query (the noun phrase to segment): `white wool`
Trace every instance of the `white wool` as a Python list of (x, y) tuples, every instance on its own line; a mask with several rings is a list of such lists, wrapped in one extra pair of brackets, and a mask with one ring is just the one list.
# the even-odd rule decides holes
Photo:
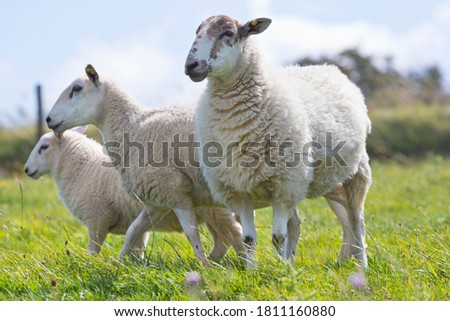
[[(337, 166), (327, 169), (323, 166), (314, 170), (301, 162), (296, 168), (272, 167), (261, 162), (258, 167), (249, 169), (238, 166), (221, 166), (217, 168), (205, 167), (202, 170), (216, 200), (227, 203), (221, 196), (235, 191), (241, 193), (252, 193), (261, 183), (283, 185), (282, 180), (296, 180), (299, 185), (295, 190), (289, 191), (290, 197), (284, 193), (274, 194), (272, 190), (270, 198), (289, 197), (288, 201), (296, 203), (307, 197), (314, 197), (326, 194), (338, 184), (351, 177), (357, 171), (357, 166), (365, 154), (365, 138), (370, 129), (370, 125), (364, 100), (359, 90), (334, 66), (325, 65), (321, 66), (299, 67), (295, 66), (273, 69), (262, 68), (259, 64), (251, 62), (245, 73), (235, 80), (230, 88), (223, 87), (223, 82), (210, 78), (207, 89), (196, 111), (196, 134), (200, 142), (217, 141), (226, 146), (231, 142), (261, 142), (268, 133), (275, 142), (293, 141), (296, 152), (301, 152), (303, 146), (313, 141), (318, 142), (325, 147), (326, 132), (332, 133), (334, 143), (342, 141), (346, 142), (340, 154), (349, 167), (343, 168)], [(257, 54), (249, 40), (242, 55), (249, 53), (257, 62)], [(282, 165), (285, 160), (277, 155), (271, 159)], [(325, 149), (315, 155), (315, 160), (322, 159)], [(263, 159), (265, 150), (260, 150), (260, 158)], [(222, 192), (222, 187), (230, 190)]]
[[(66, 131), (60, 139), (52, 133), (44, 134), (37, 143), (30, 155), (25, 167), (28, 175), (33, 174), (31, 177), (36, 179), (45, 174), (50, 174), (56, 185), (59, 197), (67, 209), (88, 228), (89, 238), (89, 250), (94, 253), (98, 253), (102, 244), (108, 233), (125, 234), (128, 227), (141, 211), (143, 207), (139, 201), (130, 197), (121, 186), (120, 177), (113, 168), (102, 167), (102, 163), (110, 159), (103, 154), (101, 145), (82, 134), (74, 131)], [(39, 152), (42, 145), (47, 147)]]

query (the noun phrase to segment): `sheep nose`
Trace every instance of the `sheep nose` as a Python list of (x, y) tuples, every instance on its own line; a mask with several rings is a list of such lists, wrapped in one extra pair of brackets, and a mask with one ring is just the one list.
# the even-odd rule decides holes
[(51, 119), (48, 115), (46, 119), (47, 124), (51, 122)]
[(186, 75), (190, 75), (192, 71), (194, 71), (199, 65), (198, 61), (193, 61), (195, 62), (187, 63), (186, 62), (185, 69), (185, 73)]
[(209, 75), (210, 69), (210, 68), (207, 61), (202, 59), (196, 59), (189, 57), (188, 58), (185, 65), (185, 74), (191, 78), (191, 80), (196, 81), (194, 82), (199, 82), (203, 80)]
[(25, 173), (28, 174), (29, 170), (29, 168), (27, 167), (25, 167)]

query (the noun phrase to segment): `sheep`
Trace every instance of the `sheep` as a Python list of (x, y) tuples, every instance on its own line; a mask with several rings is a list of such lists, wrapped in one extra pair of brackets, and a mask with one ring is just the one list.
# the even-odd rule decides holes
[[(125, 234), (135, 218), (144, 209), (142, 203), (136, 198), (129, 195), (122, 186), (119, 173), (113, 168), (101, 165), (110, 161), (109, 157), (103, 153), (103, 146), (84, 135), (85, 127), (74, 128), (57, 137), (53, 132), (44, 134), (33, 149), (25, 165), (25, 173), (34, 180), (44, 175), (50, 174), (56, 185), (59, 196), (68, 210), (88, 228), (89, 241), (88, 246), (89, 253), (98, 254), (108, 233)], [(130, 240), (122, 251), (121, 256), (132, 253), (142, 260), (149, 235), (148, 229), (163, 232), (182, 232), (181, 226), (174, 212), (164, 208), (149, 207), (145, 208), (145, 220), (148, 221), (137, 237)], [(233, 219), (228, 212), (221, 209), (198, 208), (195, 212), (199, 223), (208, 222), (207, 226), (213, 237), (214, 244), (210, 257), (218, 261), (225, 255), (228, 246), (227, 239), (223, 238), (219, 228), (223, 225), (224, 230)]]
[[(253, 203), (266, 200), (272, 204), (273, 212), (272, 242), (281, 256), (294, 262), (296, 238), (290, 231), (297, 230), (297, 220), (291, 221), (296, 205), (303, 199), (324, 196), (343, 227), (343, 240), (339, 260), (345, 260), (355, 255), (359, 266), (367, 267), (364, 219), (363, 209), (366, 195), (371, 183), (371, 171), (365, 146), (366, 138), (370, 132), (371, 124), (361, 91), (336, 67), (331, 65), (275, 68), (268, 67), (262, 61), (252, 35), (262, 33), (272, 22), (267, 18), (255, 19), (243, 24), (228, 16), (213, 16), (204, 20), (196, 31), (196, 37), (186, 59), (185, 74), (196, 83), (208, 78), (208, 84), (196, 110), (196, 122), (195, 133), (202, 146), (207, 142), (215, 141), (223, 145), (236, 147), (217, 160), (223, 165), (212, 167), (199, 164), (215, 201), (223, 203), (241, 217), (244, 241), (250, 246), (249, 260), (253, 260), (256, 240)], [(233, 160), (232, 166), (227, 162), (229, 158)]]
[[(58, 133), (75, 126), (94, 124), (102, 134), (106, 151), (112, 160), (104, 166), (115, 167), (118, 171), (123, 185), (128, 194), (137, 196), (145, 205), (173, 210), (199, 261), (205, 266), (211, 266), (206, 257), (201, 243), (194, 208), (205, 206), (213, 206), (210, 194), (199, 168), (195, 164), (193, 147), (194, 115), (192, 109), (180, 107), (172, 107), (144, 110), (127, 94), (112, 81), (101, 79), (91, 64), (85, 68), (86, 75), (75, 80), (63, 91), (46, 118), (49, 128)], [(214, 211), (220, 219), (220, 223), (212, 217), (204, 216), (205, 221), (210, 225), (217, 237), (227, 244), (231, 244), (241, 257), (244, 250), (241, 227), (232, 213), (225, 209), (216, 207)], [(124, 245), (120, 255), (126, 253), (130, 244), (145, 230), (150, 221), (143, 210), (127, 232)], [(146, 153), (144, 144), (148, 147)]]

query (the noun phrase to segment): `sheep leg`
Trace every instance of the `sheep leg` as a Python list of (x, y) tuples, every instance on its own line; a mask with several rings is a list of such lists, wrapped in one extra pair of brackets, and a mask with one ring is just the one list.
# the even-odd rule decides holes
[[(343, 241), (339, 258), (344, 259), (348, 258), (352, 255), (356, 257), (363, 269), (367, 267), (367, 261), (365, 237), (364, 216), (364, 204), (367, 193), (371, 183), (371, 171), (366, 157), (360, 164), (358, 171), (347, 181), (343, 184), (338, 186), (332, 191), (324, 196), (332, 209), (342, 223), (344, 232)], [(339, 205), (334, 204), (337, 202)]]
[(342, 244), (339, 256), (339, 261), (341, 262), (347, 260), (351, 257), (352, 229), (346, 208), (338, 202), (326, 197), (326, 199), (330, 207), (336, 216), (337, 216), (341, 223), (343, 228), (343, 235)]
[(208, 267), (210, 266), (210, 262), (208, 261), (201, 243), (200, 236), (199, 232), (196, 218), (192, 210), (187, 210), (179, 208), (175, 208), (173, 209), (181, 225), (184, 232), (192, 246), (195, 254), (197, 258), (203, 266)]
[(358, 171), (352, 178), (343, 184), (345, 190), (348, 198), (348, 208), (350, 225), (352, 230), (353, 240), (351, 248), (351, 252), (357, 259), (363, 268), (367, 268), (367, 259), (365, 237), (364, 214), (364, 202), (371, 183), (371, 170), (366, 157), (360, 164)]
[(257, 241), (256, 234), (256, 230), (254, 220), (254, 211), (251, 203), (244, 203), (241, 208), (235, 208), (235, 212), (240, 214), (239, 215), (242, 227), (242, 233), (244, 245), (246, 249), (246, 258), (247, 268), (256, 268), (255, 260), (255, 256), (256, 242)]
[[(139, 240), (144, 241), (145, 236), (145, 232), (152, 228), (154, 221), (158, 220), (166, 212), (162, 211), (153, 211), (150, 213), (145, 207), (136, 219), (132, 223), (127, 230), (125, 238), (124, 244), (119, 255), (119, 259), (122, 259), (125, 255), (129, 256), (134, 250), (135, 246)], [(139, 258), (143, 259), (143, 252), (139, 254)]]
[(226, 213), (222, 209), (219, 211), (214, 211), (214, 213), (209, 212), (205, 213), (207, 215), (202, 215), (203, 219), (207, 222), (207, 226), (214, 239), (214, 246), (209, 256), (209, 257), (217, 262), (221, 260), (226, 253), (230, 245), (234, 248), (237, 254), (243, 259), (245, 259), (245, 247), (242, 240), (242, 228), (233, 215)]
[(145, 249), (151, 232), (147, 231), (142, 234), (140, 240), (139, 238), (135, 246), (131, 251), (131, 256), (141, 258), (139, 259), (144, 259), (145, 255)]
[(208, 229), (213, 238), (214, 245), (209, 255), (208, 254), (208, 259), (218, 263), (225, 255), (227, 251), (229, 246), (229, 242), (217, 231), (215, 229), (211, 224), (207, 223), (206, 224)]
[(245, 250), (245, 246), (243, 240), (243, 235), (241, 226), (237, 221), (235, 216), (227, 216), (227, 220), (228, 220), (227, 224), (217, 225), (224, 227), (229, 227), (225, 231), (221, 230), (218, 230), (218, 233), (224, 234), (224, 237), (227, 243), (231, 245), (241, 259), (245, 259), (246, 255)]
[(300, 224), (301, 222), (297, 214), (297, 212), (295, 208), (292, 212), (291, 217), (288, 221), (287, 225), (288, 231), (287, 229), (288, 234), (287, 241), (287, 249), (286, 251), (290, 261), (293, 266), (294, 263), (296, 251), (296, 250), (300, 234)]
[(276, 249), (279, 255), (284, 258), (289, 259), (291, 255), (287, 253), (288, 243), (288, 222), (292, 215), (292, 210), (289, 210), (285, 204), (279, 203), (273, 203), (273, 219), (272, 238), (272, 242)]
[(106, 238), (108, 231), (105, 229), (99, 228), (99, 224), (95, 223), (93, 224), (89, 224), (88, 227), (88, 235), (89, 239), (88, 244), (88, 252), (91, 254), (97, 254), (101, 251), (101, 247)]

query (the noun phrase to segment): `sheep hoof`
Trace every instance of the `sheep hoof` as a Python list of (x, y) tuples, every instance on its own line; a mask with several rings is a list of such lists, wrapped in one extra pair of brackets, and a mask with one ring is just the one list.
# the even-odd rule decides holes
[(273, 234), (272, 237), (272, 242), (276, 249), (279, 255), (285, 257), (287, 256), (283, 255), (283, 248), (286, 240), (286, 236), (284, 235), (277, 235)]

